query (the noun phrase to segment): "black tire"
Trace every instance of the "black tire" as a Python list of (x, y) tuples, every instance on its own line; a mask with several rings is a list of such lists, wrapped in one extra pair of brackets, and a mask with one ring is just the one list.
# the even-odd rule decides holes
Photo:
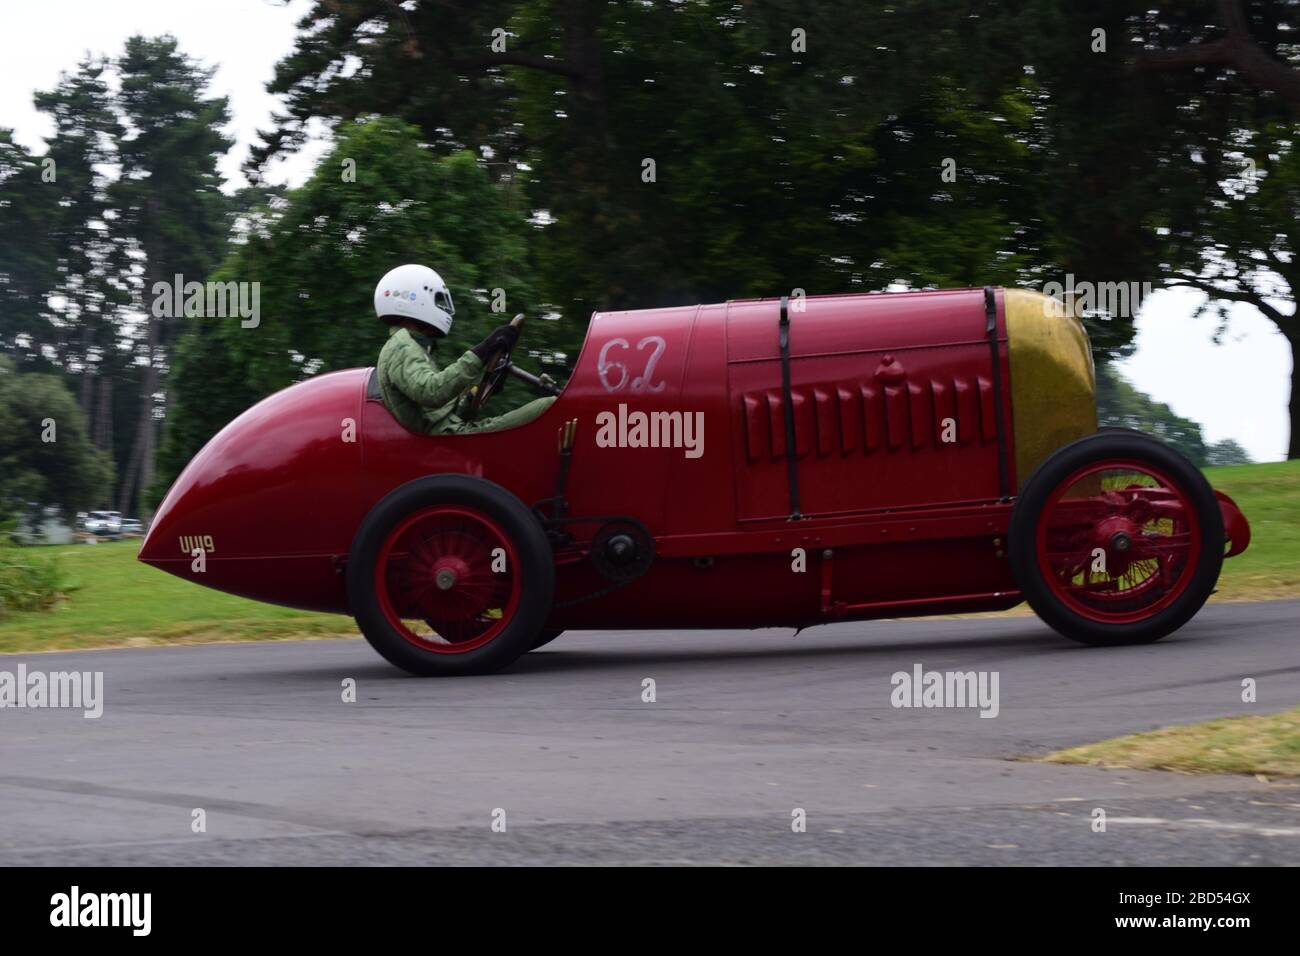
[(553, 641), (565, 632), (561, 629), (549, 629), (541, 632), (533, 644), (531, 650), (536, 650)]
[[(1116, 429), (1093, 434), (1063, 446), (1043, 461), (1030, 477), (1014, 507), (1008, 536), (1011, 569), (1023, 595), (1041, 619), (1063, 636), (1092, 646), (1118, 646), (1153, 642), (1178, 629), (1197, 613), (1214, 589), (1224, 558), (1224, 528), (1217, 498), (1203, 474), (1179, 452), (1139, 432)], [(1195, 509), (1201, 535), (1199, 559), (1186, 588), (1174, 601), (1143, 620), (1122, 623), (1097, 621), (1081, 615), (1060, 600), (1043, 577), (1036, 555), (1036, 534), (1041, 514), (1056, 488), (1078, 469), (1110, 459), (1134, 460), (1155, 467), (1176, 483)]]
[[(554, 587), (554, 563), (552, 551), (537, 516), (515, 496), (492, 481), (461, 475), (443, 475), (414, 480), (396, 489), (380, 501), (364, 519), (351, 547), (347, 568), (347, 586), (350, 610), (367, 640), (388, 662), (418, 677), (487, 673), (503, 669), (532, 648), (551, 610)], [(452, 655), (419, 648), (398, 631), (383, 613), (374, 584), (376, 562), (386, 537), (401, 520), (414, 511), (442, 504), (455, 504), (475, 509), (495, 521), (511, 540), (517, 554), (523, 583), (517, 609), (502, 632), (483, 646)]]

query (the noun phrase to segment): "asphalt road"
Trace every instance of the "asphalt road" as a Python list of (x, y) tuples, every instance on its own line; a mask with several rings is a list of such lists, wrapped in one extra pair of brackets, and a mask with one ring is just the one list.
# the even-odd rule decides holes
[[(1300, 701), (1300, 601), (1212, 605), (1179, 633), (1147, 648), (1088, 649), (1058, 638), (1033, 618), (938, 619), (835, 625), (802, 632), (608, 632), (567, 635), (498, 676), (421, 681), (392, 670), (360, 640), (219, 645), (0, 656), (0, 671), (102, 670), (106, 709), (97, 721), (70, 710), (0, 710), (0, 864), (746, 864), (1295, 864), (1300, 862), (1300, 783), (1048, 765), (1025, 760), (1056, 748), (1178, 722), (1283, 709)], [(924, 670), (998, 672), (999, 714), (988, 720), (972, 710), (891, 707), (892, 673)], [(1258, 703), (1239, 700), (1246, 676), (1258, 681)], [(1093, 809), (1107, 812), (1106, 833), (1092, 831)], [(792, 832), (794, 809), (806, 811), (807, 832)], [(192, 833), (193, 810), (204, 810), (207, 832)], [(346, 678), (358, 684), (355, 703), (342, 700)], [(646, 678), (655, 681), (655, 702), (642, 701)], [(492, 830), (497, 810), (504, 811), (505, 833)]]

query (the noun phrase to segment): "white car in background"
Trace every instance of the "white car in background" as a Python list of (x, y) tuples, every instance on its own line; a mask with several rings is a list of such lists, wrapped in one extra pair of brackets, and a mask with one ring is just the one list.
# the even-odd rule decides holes
[(122, 532), (122, 517), (120, 512), (112, 511), (92, 511), (87, 514), (84, 524), (84, 530), (99, 536), (116, 536)]

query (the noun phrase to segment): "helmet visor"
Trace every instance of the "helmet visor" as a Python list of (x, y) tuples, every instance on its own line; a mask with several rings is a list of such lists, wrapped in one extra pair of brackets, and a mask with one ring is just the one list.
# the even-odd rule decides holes
[(434, 304), (450, 315), (455, 315), (455, 308), (449, 291), (443, 289), (434, 293)]

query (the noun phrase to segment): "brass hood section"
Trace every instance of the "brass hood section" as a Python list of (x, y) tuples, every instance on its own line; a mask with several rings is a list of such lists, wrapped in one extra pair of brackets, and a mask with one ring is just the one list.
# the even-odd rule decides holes
[(1004, 303), (1010, 367), (1010, 388), (1013, 418), (1017, 489), (1022, 488), (1036, 467), (1058, 447), (1097, 431), (1094, 365), (1087, 335), (1079, 318), (1068, 311), (1058, 299), (1036, 292), (1017, 289), (1004, 289)]

